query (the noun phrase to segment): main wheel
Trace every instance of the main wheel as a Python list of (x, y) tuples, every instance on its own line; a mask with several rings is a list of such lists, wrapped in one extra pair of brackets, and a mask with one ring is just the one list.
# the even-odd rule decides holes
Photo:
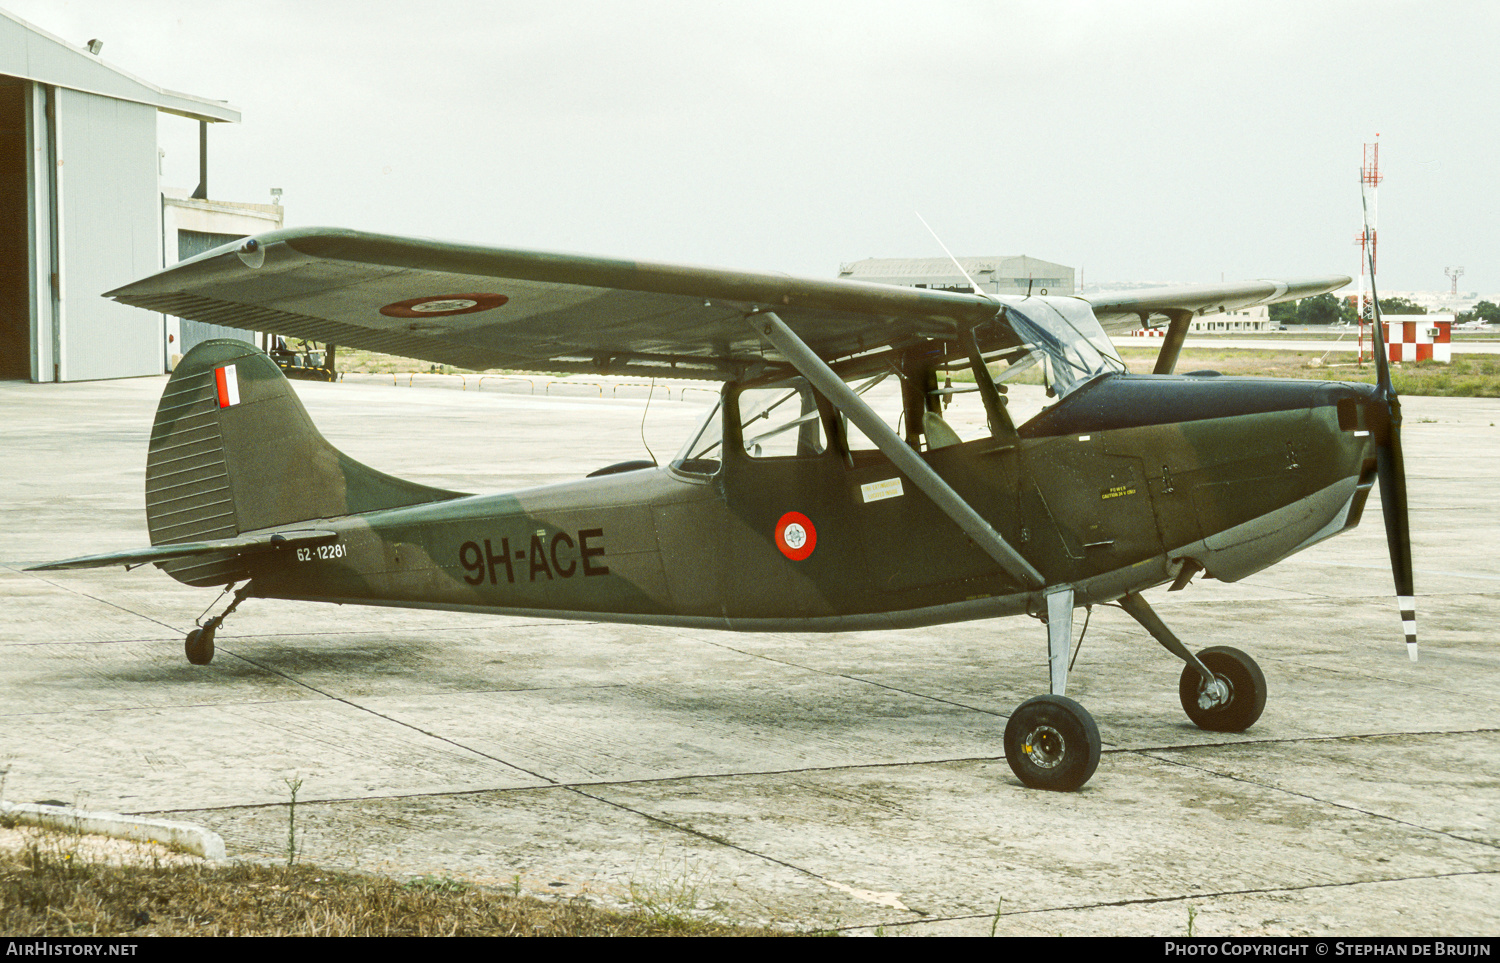
[(1225, 646), (1214, 646), (1198, 653), (1198, 657), (1211, 672), (1228, 686), (1230, 697), (1228, 703), (1205, 708), (1199, 703), (1200, 693), (1204, 687), (1201, 674), (1191, 665), (1185, 667), (1180, 679), (1179, 692), (1181, 703), (1190, 720), (1204, 730), (1216, 732), (1241, 732), (1255, 723), (1264, 711), (1267, 693), (1267, 685), (1262, 671), (1252, 658), (1240, 650)]
[(1082, 706), (1066, 697), (1044, 694), (1024, 702), (1012, 714), (1005, 729), (1004, 742), (1005, 756), (1016, 776), (1027, 787), (1059, 791), (1072, 791), (1081, 788), (1096, 770), (1101, 754), (1101, 741), (1095, 721)]
[(214, 629), (196, 628), (188, 633), (185, 642), (185, 654), (190, 663), (196, 665), (206, 665), (212, 661), (214, 654)]

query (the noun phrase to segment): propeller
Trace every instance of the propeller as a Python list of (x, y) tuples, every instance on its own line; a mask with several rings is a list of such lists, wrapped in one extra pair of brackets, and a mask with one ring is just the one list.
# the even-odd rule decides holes
[[(1419, 658), (1416, 630), (1414, 582), (1405, 470), (1400, 437), (1402, 419), (1400, 401), (1392, 385), (1383, 325), (1374, 275), (1374, 243), (1366, 246), (1374, 319), (1374, 336), (1377, 379), (1376, 400), (1383, 404), (1385, 417), (1376, 419), (1381, 422), (1374, 433), (1377, 444), (1377, 470), (1387, 539), (1398, 603), (1402, 618), (1409, 658), (1415, 663)], [(1362, 190), (1366, 236), (1371, 237), (1368, 204)]]

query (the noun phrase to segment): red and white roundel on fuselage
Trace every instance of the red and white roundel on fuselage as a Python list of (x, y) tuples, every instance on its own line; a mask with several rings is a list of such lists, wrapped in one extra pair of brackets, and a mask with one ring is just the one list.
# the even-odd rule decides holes
[(799, 561), (811, 556), (816, 544), (816, 530), (809, 517), (797, 512), (787, 512), (778, 521), (775, 532), (775, 541), (778, 548), (789, 559)]

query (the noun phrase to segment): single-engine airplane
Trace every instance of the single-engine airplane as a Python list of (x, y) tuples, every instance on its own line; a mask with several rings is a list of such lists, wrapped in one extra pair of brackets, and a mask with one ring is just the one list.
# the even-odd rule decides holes
[[(193, 319), (476, 369), (498, 367), (722, 382), (720, 401), (668, 465), (628, 461), (576, 481), (493, 495), (465, 495), (394, 479), (336, 451), (315, 428), (273, 360), (243, 341), (208, 341), (183, 357), (168, 381), (151, 433), (146, 483), (150, 547), (41, 565), (45, 569), (153, 563), (184, 584), (234, 589), (232, 603), (187, 635), (187, 658), (197, 665), (212, 659), (215, 630), (246, 597), (445, 609), (751, 631), (888, 629), (1028, 613), (1046, 624), (1051, 691), (1022, 703), (1008, 718), (1004, 756), (1025, 786), (1073, 791), (1089, 780), (1100, 759), (1100, 735), (1089, 712), (1065, 695), (1074, 608), (1116, 602), (1184, 664), (1179, 697), (1201, 728), (1242, 732), (1260, 717), (1267, 695), (1260, 667), (1246, 653), (1211, 646), (1195, 655), (1163, 624), (1140, 593), (1167, 582), (1174, 591), (1197, 575), (1235, 581), (1355, 525), (1378, 476), (1407, 640), (1416, 657), (1399, 406), (1382, 362), (1380, 385), (1173, 374), (1193, 316), (1315, 295), (1347, 284), (1347, 276), (1150, 290), (1118, 297), (996, 296), (477, 247), (332, 229), (277, 230), (207, 252), (107, 295), (126, 304)], [(1129, 374), (1109, 333), (1167, 323), (1153, 374)], [(1007, 405), (1008, 385), (1023, 370), (1039, 373), (1055, 401), (1021, 424)], [(984, 415), (978, 437), (963, 439), (943, 417), (944, 402), (971, 379)], [(898, 410), (883, 417), (867, 402), (869, 383), (890, 376), (900, 386)], [(939, 384), (939, 372), (959, 372), (962, 385)]]

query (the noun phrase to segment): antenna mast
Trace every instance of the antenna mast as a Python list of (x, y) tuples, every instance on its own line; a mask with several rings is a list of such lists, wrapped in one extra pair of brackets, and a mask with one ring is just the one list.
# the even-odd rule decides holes
[(1459, 279), (1465, 272), (1463, 265), (1455, 268), (1445, 268), (1445, 275), (1450, 278), (1451, 284), (1450, 297), (1456, 299), (1458, 295), (1458, 283)]
[(1370, 277), (1369, 287), (1373, 291), (1377, 260), (1378, 185), (1383, 178), (1379, 171), (1379, 133), (1375, 142), (1363, 144), (1363, 160), (1361, 168), (1361, 187), (1365, 202), (1366, 217), (1364, 230), (1355, 238), (1360, 247), (1360, 271), (1356, 309), (1359, 326), (1359, 361), (1362, 366), (1364, 360), (1364, 325), (1374, 323), (1374, 313), (1370, 298), (1366, 293), (1366, 269)]

